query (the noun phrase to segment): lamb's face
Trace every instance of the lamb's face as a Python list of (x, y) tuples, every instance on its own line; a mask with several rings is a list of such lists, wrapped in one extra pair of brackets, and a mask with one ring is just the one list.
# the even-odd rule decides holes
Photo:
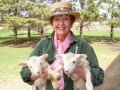
[(64, 71), (69, 77), (71, 75), (76, 68), (78, 61), (83, 58), (87, 58), (88, 57), (84, 54), (77, 54), (71, 53), (68, 53), (64, 54), (60, 54), (56, 55), (56, 58), (61, 59), (63, 60), (64, 66)]
[(75, 57), (71, 56), (65, 56), (67, 57), (63, 57), (64, 67), (64, 71), (69, 77), (71, 75), (74, 70), (75, 70), (78, 58), (74, 56)]
[(28, 66), (30, 70), (34, 75), (39, 76), (40, 76), (41, 72), (42, 72), (42, 68), (41, 57), (38, 57), (35, 56), (31, 57), (28, 61)]

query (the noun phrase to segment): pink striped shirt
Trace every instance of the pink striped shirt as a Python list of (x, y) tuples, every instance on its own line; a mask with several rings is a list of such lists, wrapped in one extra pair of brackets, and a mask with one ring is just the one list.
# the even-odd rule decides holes
[[(56, 54), (64, 54), (65, 51), (68, 47), (70, 43), (71, 39), (71, 33), (69, 32), (66, 37), (64, 41), (63, 42), (59, 42), (61, 41), (57, 39), (56, 32), (54, 35), (54, 43), (56, 50)], [(58, 81), (57, 82), (59, 86), (59, 90), (63, 90), (64, 88), (64, 83), (63, 70), (60, 71), (61, 79)], [(53, 63), (52, 62), (51, 67), (54, 71), (56, 69), (59, 64), (59, 63), (61, 59), (55, 59)]]

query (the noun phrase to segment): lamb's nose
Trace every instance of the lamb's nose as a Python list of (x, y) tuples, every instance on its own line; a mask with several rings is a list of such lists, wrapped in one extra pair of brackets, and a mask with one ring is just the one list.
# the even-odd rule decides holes
[(69, 71), (67, 70), (64, 72), (69, 73)]
[(40, 75), (40, 72), (37, 72), (38, 75)]

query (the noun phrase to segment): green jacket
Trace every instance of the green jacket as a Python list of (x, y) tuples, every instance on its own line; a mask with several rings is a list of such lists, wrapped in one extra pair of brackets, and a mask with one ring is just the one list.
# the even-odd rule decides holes
[[(76, 53), (75, 52), (76, 46), (78, 46), (78, 50), (77, 53), (81, 54), (85, 54), (87, 55), (87, 59), (89, 62), (91, 69), (91, 73), (92, 73), (94, 77), (93, 81), (92, 81), (94, 86), (97, 86), (103, 83), (104, 77), (104, 72), (99, 66), (99, 64), (97, 58), (93, 49), (85, 40), (79, 37), (76, 37), (71, 31), (72, 36), (72, 40), (69, 46), (66, 50), (65, 53), (70, 52)], [(40, 56), (44, 54), (48, 54), (48, 56), (46, 60), (50, 64), (52, 63), (55, 57), (56, 53), (56, 51), (53, 41), (54, 31), (51, 35), (44, 38), (37, 43), (35, 47), (30, 56)], [(35, 81), (31, 81), (30, 82), (29, 77), (31, 73), (29, 69), (27, 68), (29, 67), (23, 67), (20, 73), (23, 80), (25, 82), (31, 85)], [(64, 72), (64, 84), (65, 82), (64, 90), (74, 90), (73, 87), (73, 82)], [(50, 81), (47, 81), (46, 90), (53, 90), (53, 89), (52, 85)]]

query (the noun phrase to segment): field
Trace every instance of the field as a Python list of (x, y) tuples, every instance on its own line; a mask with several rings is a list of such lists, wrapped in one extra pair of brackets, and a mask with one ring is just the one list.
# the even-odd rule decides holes
[[(37, 34), (37, 32), (32, 32), (32, 41), (27, 41), (27, 32), (18, 32), (18, 45), (15, 46), (13, 43), (13, 32), (8, 30), (1, 30), (0, 33), (0, 90), (32, 90), (30, 86), (22, 81), (22, 80), (19, 73), (21, 69), (21, 67), (17, 64), (21, 61), (26, 61), (29, 56), (29, 55), (37, 41), (41, 40), (40, 39), (40, 35)], [(89, 41), (89, 43), (93, 46), (99, 61), (100, 66), (104, 69), (105, 73), (105, 77), (104, 84), (100, 86), (95, 88), (95, 90), (120, 90), (120, 51), (120, 30), (117, 30), (114, 32), (115, 42), (110, 42), (109, 39), (109, 31), (97, 31), (93, 30), (91, 31), (84, 31), (84, 38)], [(79, 36), (79, 32), (78, 31), (74, 31), (75, 34)], [(46, 32), (46, 34), (50, 33), (51, 32)]]

